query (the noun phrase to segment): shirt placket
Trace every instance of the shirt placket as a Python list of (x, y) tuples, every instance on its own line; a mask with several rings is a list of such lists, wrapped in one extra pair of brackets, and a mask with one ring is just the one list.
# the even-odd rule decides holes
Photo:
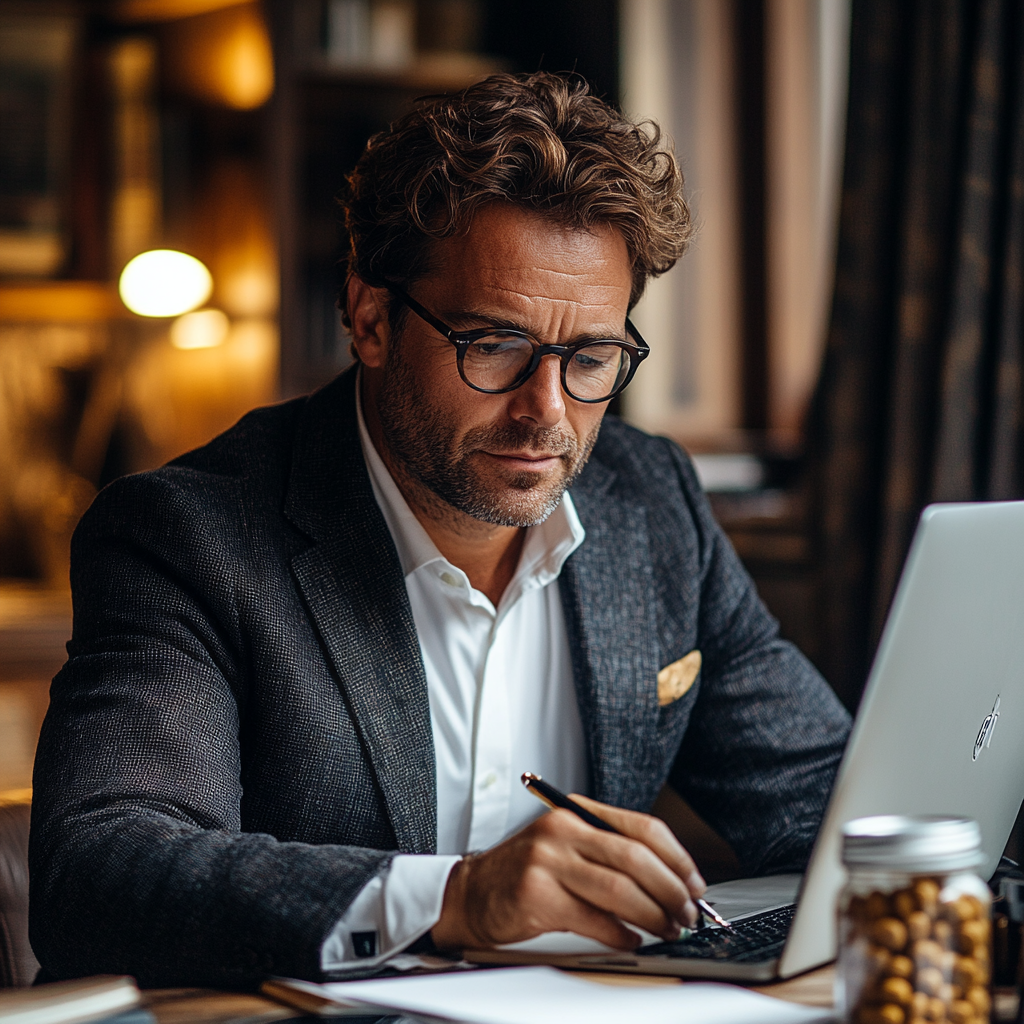
[(478, 710), (474, 733), (474, 767), (471, 820), (468, 850), (486, 849), (503, 838), (508, 818), (511, 792), (511, 741), (508, 685), (504, 658), (495, 656), (496, 642), (501, 628), (500, 621), (494, 618), (482, 660)]

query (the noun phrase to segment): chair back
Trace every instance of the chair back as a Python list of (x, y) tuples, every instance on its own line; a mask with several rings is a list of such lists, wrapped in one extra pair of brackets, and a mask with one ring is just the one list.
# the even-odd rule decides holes
[(31, 986), (39, 969), (39, 964), (30, 947), (28, 933), (28, 898), (29, 894), (28, 845), (31, 803), (31, 790), (0, 793), (0, 988)]

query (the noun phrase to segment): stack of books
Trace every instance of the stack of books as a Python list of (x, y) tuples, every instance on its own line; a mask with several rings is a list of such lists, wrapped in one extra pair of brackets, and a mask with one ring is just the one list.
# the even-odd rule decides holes
[(90, 978), (47, 984), (29, 988), (0, 992), (0, 1024), (82, 1024), (90, 1021), (115, 1020), (120, 1024), (148, 1024), (156, 1021), (149, 1012), (140, 1008), (141, 996), (133, 978), (118, 976), (99, 976)]

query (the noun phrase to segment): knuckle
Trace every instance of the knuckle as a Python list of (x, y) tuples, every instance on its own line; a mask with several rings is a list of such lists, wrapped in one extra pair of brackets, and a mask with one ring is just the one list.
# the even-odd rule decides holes
[(550, 834), (553, 828), (553, 822), (554, 814), (551, 813), (543, 815), (534, 821), (531, 826), (531, 830), (538, 835), (542, 836)]
[(676, 845), (678, 842), (674, 834), (665, 822), (660, 819), (652, 818), (651, 823), (652, 834), (654, 838), (658, 839), (667, 844)]
[(663, 821), (652, 816), (645, 816), (641, 826), (641, 833), (645, 842), (649, 846), (665, 845), (672, 841), (672, 834)]
[(615, 873), (610, 880), (607, 886), (607, 890), (609, 895), (616, 904), (620, 905), (629, 899), (633, 891), (633, 887), (630, 881), (623, 875), (619, 873)]
[(655, 833), (657, 820), (651, 816), (647, 815), (637, 815), (637, 823), (638, 831), (646, 838), (652, 837)]
[(632, 843), (624, 850), (623, 862), (630, 874), (635, 876), (642, 873), (648, 865), (648, 859), (645, 848), (636, 843)]
[(549, 875), (544, 869), (536, 865), (529, 865), (520, 875), (513, 889), (515, 899), (518, 905), (524, 908), (536, 906), (547, 898), (550, 885)]
[(548, 844), (542, 841), (531, 843), (522, 861), (524, 868), (523, 874), (525, 875), (542, 869), (549, 859), (548, 850)]
[(559, 829), (564, 832), (575, 834), (579, 832), (584, 828), (584, 824), (578, 816), (567, 810), (563, 809), (557, 809), (548, 815), (549, 818), (553, 818)]
[(532, 844), (530, 848), (528, 857), (524, 859), (524, 863), (532, 873), (538, 873), (547, 876), (551, 874), (565, 858), (560, 853), (560, 844), (546, 839), (543, 839)]
[(572, 829), (579, 819), (568, 811), (563, 809), (556, 809), (551, 811), (538, 820), (543, 823), (541, 830), (542, 834), (552, 836), (561, 835)]

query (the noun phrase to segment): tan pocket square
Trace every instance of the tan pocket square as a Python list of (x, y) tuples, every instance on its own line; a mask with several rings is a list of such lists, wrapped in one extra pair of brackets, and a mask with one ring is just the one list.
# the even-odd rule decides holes
[(693, 650), (680, 659), (663, 668), (657, 675), (657, 689), (659, 706), (667, 706), (682, 697), (692, 686), (701, 668), (702, 656), (700, 650)]

